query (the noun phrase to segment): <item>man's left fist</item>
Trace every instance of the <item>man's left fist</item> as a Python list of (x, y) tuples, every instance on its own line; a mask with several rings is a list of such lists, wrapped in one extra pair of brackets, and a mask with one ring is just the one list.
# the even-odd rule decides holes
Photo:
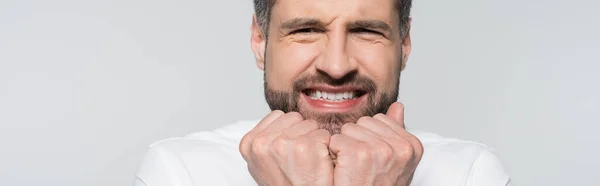
[(341, 129), (341, 133), (332, 136), (330, 142), (329, 148), (337, 157), (333, 175), (334, 179), (334, 184), (339, 186), (364, 185), (406, 186), (410, 185), (414, 172), (423, 154), (423, 147), (420, 141), (414, 136), (405, 130), (403, 121), (404, 115), (404, 106), (399, 103), (393, 103), (386, 114), (378, 114), (373, 117), (362, 117), (354, 124), (350, 123), (344, 125)]

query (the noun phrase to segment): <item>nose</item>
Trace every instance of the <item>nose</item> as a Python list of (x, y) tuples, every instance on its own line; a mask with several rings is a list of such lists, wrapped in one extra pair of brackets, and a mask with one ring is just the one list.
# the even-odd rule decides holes
[(357, 71), (357, 65), (355, 61), (351, 59), (349, 54), (347, 52), (347, 40), (346, 35), (344, 31), (340, 31), (338, 32), (330, 34), (326, 47), (321, 55), (321, 59), (317, 61), (316, 66), (317, 71), (321, 73), (326, 74), (334, 79), (340, 79), (349, 74), (353, 73)]

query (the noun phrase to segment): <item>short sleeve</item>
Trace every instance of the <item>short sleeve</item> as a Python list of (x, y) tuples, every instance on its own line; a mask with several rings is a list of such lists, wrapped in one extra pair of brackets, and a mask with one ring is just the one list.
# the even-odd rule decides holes
[(475, 161), (470, 169), (467, 179), (466, 186), (511, 186), (511, 181), (510, 176), (506, 173), (499, 159), (493, 153), (490, 149), (483, 149)]
[(190, 178), (185, 164), (178, 155), (160, 148), (150, 148), (144, 158), (138, 169), (134, 183), (134, 186), (192, 186), (193, 184)]

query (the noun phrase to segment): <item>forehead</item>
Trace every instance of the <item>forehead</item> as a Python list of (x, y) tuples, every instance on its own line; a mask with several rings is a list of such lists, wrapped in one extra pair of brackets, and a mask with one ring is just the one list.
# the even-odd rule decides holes
[(350, 21), (365, 19), (372, 19), (384, 21), (390, 25), (397, 25), (391, 23), (396, 23), (398, 19), (398, 13), (395, 8), (395, 0), (277, 0), (272, 10), (271, 15), (272, 23), (278, 24), (286, 20), (302, 17), (308, 17), (318, 19), (326, 23), (332, 22), (334, 20), (339, 18)]

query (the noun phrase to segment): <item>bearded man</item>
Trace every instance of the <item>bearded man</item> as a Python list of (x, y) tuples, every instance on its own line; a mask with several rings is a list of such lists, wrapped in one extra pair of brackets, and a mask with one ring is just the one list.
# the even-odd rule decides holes
[(411, 50), (410, 29), (411, 21), (410, 16), (411, 0), (254, 0), (255, 12), (251, 29), (251, 46), (258, 68), (264, 71), (264, 89), (266, 100), (272, 111), (259, 121), (243, 121), (212, 131), (193, 134), (185, 137), (163, 140), (152, 145), (139, 169), (135, 182), (136, 186), (267, 185), (346, 186), (360, 185), (405, 186), (510, 186), (510, 179), (491, 150), (482, 144), (454, 139), (445, 138), (430, 133), (406, 130), (404, 123), (404, 106), (397, 102), (400, 74), (404, 68)]

